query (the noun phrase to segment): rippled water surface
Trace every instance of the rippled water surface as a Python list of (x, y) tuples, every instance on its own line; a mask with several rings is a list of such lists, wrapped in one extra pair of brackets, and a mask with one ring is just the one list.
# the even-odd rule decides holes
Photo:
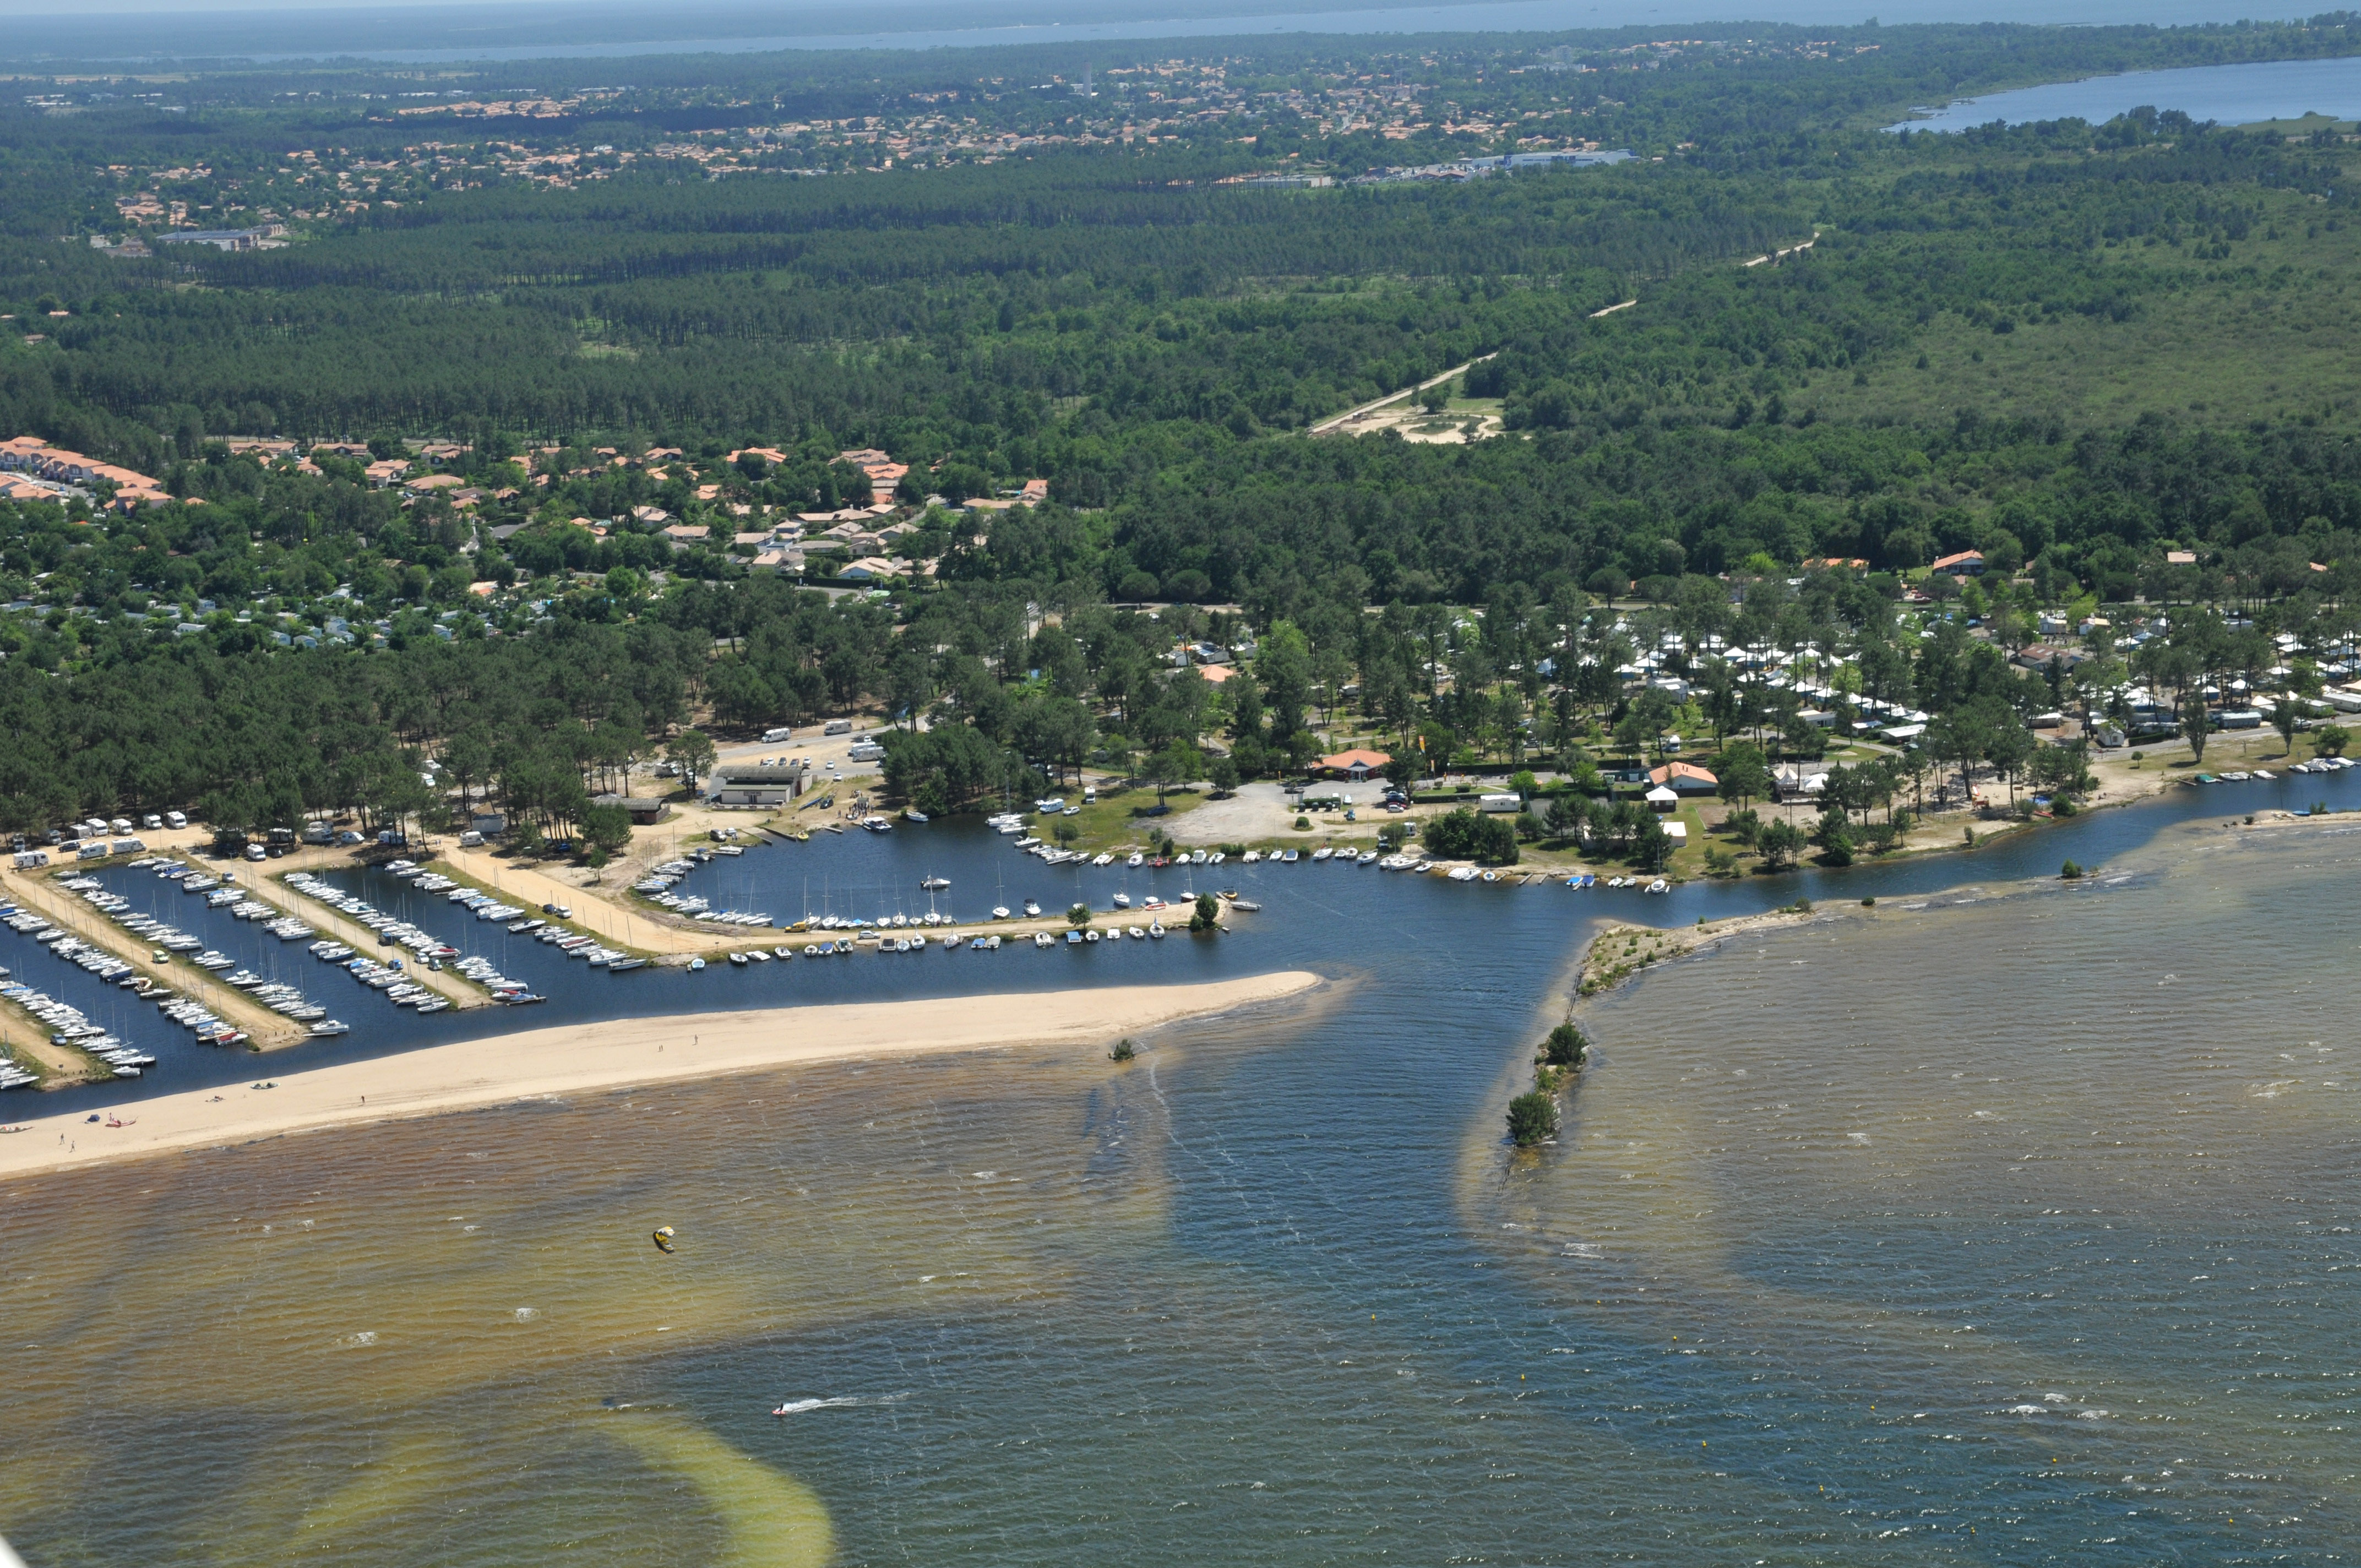
[[(1159, 1035), (1131, 1065), (1047, 1050), (849, 1063), (400, 1124), (18, 1182), (0, 1192), (0, 1526), (36, 1568), (69, 1563), (1332, 1563), (2340, 1562), (2355, 1534), (2354, 1124), (2355, 885), (2361, 832), (2157, 828), (2195, 807), (2098, 817), (1999, 858), (1923, 863), (1810, 883), (1828, 914), (1664, 970), (1580, 1014), (1600, 1044), (1555, 1146), (1514, 1156), (1498, 1135), (1533, 1037), (1562, 1014), (1574, 949), (1603, 912), (1682, 922), (1794, 896), (1793, 878), (1626, 902), (1323, 869), (1271, 874), (1262, 926), (1220, 944), (1127, 944), (1118, 963), (1191, 978), (1314, 961), (1338, 981), (1312, 1000)], [(2009, 892), (2006, 879), (2070, 852), (2108, 864), (2101, 883)], [(987, 971), (992, 989), (1099, 978), (1030, 952)], [(888, 959), (859, 959), (759, 984), (863, 987)]]

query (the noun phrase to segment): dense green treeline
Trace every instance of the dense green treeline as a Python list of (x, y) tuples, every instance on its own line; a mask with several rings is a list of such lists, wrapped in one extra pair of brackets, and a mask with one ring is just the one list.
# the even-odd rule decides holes
[[(2138, 592), (2141, 566), (2167, 540), (2179, 549), (2282, 542), (2312, 560), (2350, 559), (2361, 518), (2361, 460), (2346, 437), (2296, 426), (2223, 433), (2154, 422), (2070, 439), (2058, 424), (1972, 423), (1952, 430), (1702, 426), (1588, 443), (1575, 433), (1449, 447), (1378, 441), (1257, 444), (1166, 472), (1120, 507), (1102, 576), (1112, 591), (1135, 568), (1165, 581), (1202, 576), (1204, 596), (1280, 615), (1307, 585), (1328, 583), (1345, 598), (1486, 601), (1501, 583), (1569, 581), (1606, 591), (1638, 579), (1768, 568), (1817, 556), (1867, 558), (1879, 570), (1904, 571), (1972, 547), (2010, 566), (2032, 564), (2114, 600)], [(1013, 577), (1040, 574), (1055, 518), (1009, 519), (995, 526), (987, 556)]]
[[(431, 752), (470, 792), (486, 791), (554, 828), (577, 823), (590, 786), (621, 788), (622, 770), (708, 699), (796, 715), (846, 707), (878, 684), (892, 617), (881, 609), (831, 610), (826, 599), (765, 579), (723, 593), (678, 593), (621, 625), (562, 614), (523, 638), (442, 641), (422, 634), (377, 652), (331, 648), (272, 652), (256, 630), (229, 626), (212, 638), (159, 642), (119, 623), (95, 636), (74, 679), (55, 679), (56, 632), (46, 648), (16, 642), (0, 682), (0, 832), (45, 827), (104, 803), (119, 809), (197, 808), (216, 824), (295, 823), (307, 814), (356, 809), (392, 821), (425, 808), (421, 760)], [(740, 652), (715, 663), (716, 638), (740, 640)]]
[[(1775, 192), (1603, 181), (1589, 170), (1463, 189), (1285, 193), (1136, 192), (1118, 161), (1059, 159), (1066, 205), (1023, 217), (1026, 203), (907, 203), (895, 186), (1040, 183), (1051, 176), (1019, 167), (875, 181), (872, 202), (796, 183), (551, 194), (493, 192), (445, 204), (431, 224), (199, 263), (216, 287), (192, 292), (142, 288), (171, 262), (126, 264), (51, 333), (65, 394), (168, 429), (176, 405), (223, 411), (242, 427), (325, 436), (380, 427), (436, 429), (472, 413), (536, 434), (600, 428), (762, 433), (809, 424), (884, 435), (888, 422), (1013, 422), (972, 400), (1092, 398), (1119, 419), (1224, 418), (1243, 406), (1257, 425), (1292, 426), (1485, 351), (1533, 323), (1596, 308), (1630, 279), (1792, 238), (1802, 216)], [(674, 236), (664, 227), (701, 202), (775, 227), (776, 238), (757, 246), (729, 223)], [(1441, 288), (1356, 290), (1352, 278), (1405, 276), (1462, 280)], [(579, 258), (577, 282), (541, 284), (562, 251)], [(1259, 279), (1347, 281), (1265, 287)]]

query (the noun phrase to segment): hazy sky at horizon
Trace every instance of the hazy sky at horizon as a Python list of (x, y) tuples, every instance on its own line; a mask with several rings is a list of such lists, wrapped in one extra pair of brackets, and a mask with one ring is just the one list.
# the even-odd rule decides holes
[(0, 16), (15, 23), (19, 58), (93, 63), (217, 58), (269, 61), (344, 55), (390, 63), (526, 63), (535, 60), (807, 49), (1024, 47), (1294, 33), (1554, 32), (1633, 26), (1741, 28), (1751, 23), (1845, 27), (1875, 17), (1890, 24), (1940, 22), (2187, 25), (2246, 18), (2286, 20), (2312, 14), (2319, 0), (681, 0), (661, 8), (635, 0), (0, 0)]

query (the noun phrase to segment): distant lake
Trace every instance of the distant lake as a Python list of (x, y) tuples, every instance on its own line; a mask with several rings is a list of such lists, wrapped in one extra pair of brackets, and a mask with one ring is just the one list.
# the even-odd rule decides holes
[(2002, 120), (2013, 125), (2079, 117), (2097, 125), (2141, 105), (2184, 111), (2196, 120), (2235, 125), (2299, 116), (2312, 110), (2344, 119), (2361, 115), (2361, 56), (2180, 69), (2084, 79), (1960, 100), (1929, 115), (1887, 128), (1955, 131)]

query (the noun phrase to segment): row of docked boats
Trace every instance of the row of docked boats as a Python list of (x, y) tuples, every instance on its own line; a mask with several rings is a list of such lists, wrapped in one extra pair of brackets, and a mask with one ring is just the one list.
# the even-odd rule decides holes
[(729, 844), (715, 850), (692, 851), (689, 858), (677, 859), (651, 867), (649, 874), (633, 884), (633, 891), (659, 906), (683, 916), (712, 924), (748, 927), (770, 927), (774, 922), (768, 913), (714, 909), (707, 897), (675, 892), (680, 883), (701, 863), (708, 863), (717, 855), (742, 855), (744, 848)]
[[(511, 980), (481, 956), (464, 955), (457, 948), (421, 927), (314, 875), (298, 871), (283, 879), (298, 892), (325, 904), (376, 934), (379, 945), (406, 947), (432, 970), (448, 965), (503, 1003), (517, 1004), (543, 1001), (522, 982)], [(541, 929), (546, 924), (521, 908), (430, 872), (412, 861), (397, 859), (384, 868), (390, 874), (467, 908), (480, 920), (502, 923), (509, 932)], [(423, 1014), (445, 1010), (449, 1002), (405, 974), (401, 959), (379, 965), (372, 959), (355, 960), (343, 944), (331, 944), (336, 956), (321, 955), (351, 970), (362, 982)], [(391, 984), (382, 983), (390, 973), (394, 979)]]
[[(904, 937), (873, 928), (820, 942), (806, 943), (799, 949), (790, 945), (729, 952), (726, 956), (732, 967), (746, 968), (776, 960), (851, 956), (868, 948), (880, 955), (924, 953), (932, 948), (944, 951), (957, 950), (996, 951), (1004, 945), (1002, 937), (951, 930), (932, 938), (922, 932)], [(1066, 945), (1083, 945), (1125, 939), (1162, 939), (1167, 930), (1159, 921), (1143, 927), (1136, 925), (1103, 932), (1093, 929), (1068, 931), (1062, 938)], [(1050, 933), (1034, 933), (1030, 945), (1041, 949), (1060, 945), (1060, 938)], [(694, 961), (689, 967), (694, 970), (704, 966)]]
[[(264, 1006), (319, 1034), (343, 1033), (346, 1026), (328, 1018), (326, 1009), (292, 986), (245, 969), (228, 955), (207, 948), (190, 958), (191, 963), (219, 975), (224, 983), (250, 993)], [(58, 884), (74, 890), (91, 905), (124, 929), (156, 945), (164, 953), (199, 944), (159, 919), (135, 911), (129, 899), (113, 893), (92, 878), (74, 878)], [(166, 1013), (213, 1043), (236, 1044), (247, 1039), (246, 1035), (221, 1023), (207, 1010), (165, 987), (140, 986), (142, 998), (155, 999)], [(262, 922), (267, 929), (287, 941), (315, 937), (312, 928), (269, 905), (241, 897), (233, 911), (240, 917)], [(130, 862), (126, 869), (148, 871), (165, 880), (186, 883), (191, 867), (163, 856)], [(235, 888), (197, 889), (212, 902)], [(129, 974), (134, 967), (118, 959), (123, 973)]]
[[(1086, 946), (1106, 941), (1119, 941), (1126, 938), (1133, 939), (1163, 939), (1167, 930), (1159, 921), (1145, 927), (1137, 925), (1111, 928), (1104, 933), (1095, 928), (1071, 929), (1062, 935), (1065, 946)], [(1035, 933), (1033, 942), (1036, 948), (1049, 948), (1060, 945), (1059, 938), (1049, 932)]]
[[(406, 948), (432, 968), (461, 956), (458, 949), (423, 929), (309, 872), (288, 872), (282, 881), (296, 893), (324, 904), (374, 933), (380, 946)], [(347, 944), (330, 938), (314, 941), (308, 949), (315, 959), (344, 970), (359, 984), (380, 994), (393, 1004), (428, 1015), (449, 1009), (451, 1003), (432, 988), (417, 982), (400, 959), (386, 960), (353, 950)], [(416, 875), (419, 869), (408, 861), (395, 861)]]
[[(51, 1043), (77, 1049), (97, 1059), (118, 1078), (137, 1078), (156, 1059), (118, 1039), (104, 1027), (93, 1022), (78, 1009), (27, 984), (11, 980), (8, 970), (0, 968), (0, 994), (51, 1030)], [(39, 1080), (6, 1057), (0, 1057), (0, 1090), (31, 1087)]]
[(560, 925), (544, 925), (531, 933), (542, 944), (554, 947), (566, 959), (585, 961), (589, 967), (606, 969), (611, 973), (628, 972), (644, 966), (645, 960), (622, 950), (608, 948), (590, 936)]
[[(165, 881), (180, 883), (183, 892), (203, 894), (209, 904), (226, 907), (233, 916), (256, 923), (282, 941), (315, 940), (315, 929), (267, 902), (238, 892), (231, 878), (192, 874), (193, 867), (160, 855), (130, 863), (126, 869), (146, 870)], [(223, 982), (248, 992), (266, 1007), (306, 1026), (309, 1033), (323, 1037), (349, 1032), (346, 1025), (328, 1016), (326, 1007), (312, 1000), (297, 987), (242, 968), (228, 955), (208, 948), (193, 956), (189, 961), (220, 975)], [(127, 898), (88, 891), (84, 896), (128, 930), (170, 949), (170, 928), (150, 917), (129, 913)]]

